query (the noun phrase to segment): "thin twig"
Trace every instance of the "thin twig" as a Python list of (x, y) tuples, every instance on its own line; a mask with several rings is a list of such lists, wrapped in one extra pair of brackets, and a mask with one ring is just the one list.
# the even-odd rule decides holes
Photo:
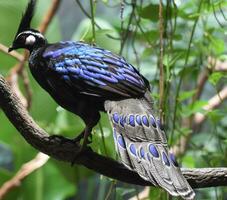
[(17, 52), (15, 51), (13, 51), (9, 53), (8, 51), (8, 47), (7, 47), (4, 45), (0, 43), (0, 51), (1, 51), (6, 54), (11, 56), (16, 59), (20, 62), (24, 61), (23, 60), (23, 56)]
[(162, 0), (160, 0), (159, 3), (159, 39), (160, 43), (159, 52), (159, 74), (159, 104), (160, 118), (161, 122), (163, 122), (163, 118), (164, 116), (163, 112), (164, 106), (164, 84), (165, 80), (163, 60), (163, 33), (164, 29), (163, 24), (163, 9)]
[(212, 1), (211, 4), (212, 4), (212, 8), (214, 16), (217, 22), (221, 28), (224, 28), (223, 24), (220, 22), (217, 16), (214, 4), (215, 2)]
[(124, 28), (123, 30), (124, 26), (124, 11), (125, 5), (124, 0), (121, 0), (120, 5), (120, 32), (121, 38), (120, 36), (121, 40), (121, 46), (119, 54), (120, 53), (121, 55), (122, 51), (122, 49), (121, 51), (123, 42), (124, 37), (123, 39), (124, 33)]
[(95, 6), (93, 2), (93, 0), (90, 0), (90, 4), (91, 18), (92, 31), (93, 41), (91, 42), (96, 43), (96, 39), (95, 26), (94, 11), (94, 6)]
[(129, 199), (130, 200), (139, 200), (137, 199), (141, 200), (145, 200), (148, 199), (150, 191), (150, 187), (145, 187), (142, 191), (135, 196)]
[(226, 20), (227, 22), (227, 19), (221, 7), (221, 2), (219, 4), (218, 3), (219, 9), (225, 21)]
[(192, 103), (199, 99), (202, 93), (204, 87), (207, 81), (209, 74), (208, 69), (206, 68), (199, 74), (197, 83), (195, 88), (196, 90), (196, 91), (192, 98)]
[(22, 70), (21, 75), (22, 80), (23, 78), (23, 83), (26, 93), (25, 91), (27, 103), (26, 109), (27, 107), (28, 111), (31, 107), (32, 101), (32, 90), (30, 86), (30, 83), (27, 71), (26, 70)]
[(214, 71), (218, 71), (222, 72), (222, 71), (224, 72), (225, 71), (226, 73), (227, 69), (227, 61), (221, 61), (217, 59), (212, 57), (208, 57), (208, 64), (209, 64), (208, 68), (210, 69), (210, 68), (214, 70)]
[(38, 153), (34, 159), (22, 165), (22, 166), (15, 176), (11, 179), (3, 184), (0, 188), (0, 200), (3, 199), (6, 194), (14, 188), (19, 186), (23, 180), (25, 178), (33, 172), (38, 169), (42, 167), (48, 160), (49, 158), (50, 157), (42, 153)]
[(105, 200), (109, 200), (110, 198), (110, 196), (114, 187), (115, 185), (116, 187), (116, 180), (112, 180), (111, 183), (111, 184), (105, 198)]
[[(208, 112), (216, 108), (226, 99), (227, 99), (227, 86), (225, 86), (225, 87), (208, 101), (207, 105), (204, 106), (203, 109), (204, 110)], [(198, 126), (199, 125), (206, 119), (206, 115), (205, 115), (201, 113), (196, 113), (194, 117), (194, 126)]]
[[(81, 10), (87, 18), (91, 19), (92, 18), (89, 14), (84, 8), (80, 1), (81, 0), (76, 0), (77, 3)], [(94, 22), (97, 28), (100, 29), (101, 29), (101, 28), (94, 19)]]
[(61, 1), (62, 0), (52, 0), (52, 2), (51, 6), (46, 13), (41, 23), (40, 24), (38, 30), (39, 28), (40, 32), (44, 34), (46, 31), (48, 27), (56, 13), (60, 5)]
[[(132, 12), (131, 12), (127, 26), (126, 31), (122, 36), (121, 45), (119, 53), (121, 55), (126, 41), (129, 35), (130, 31), (130, 26), (132, 22), (134, 14), (135, 14), (136, 1), (134, 0), (133, 1), (131, 5), (132, 7)], [(123, 28), (122, 26), (121, 28)]]
[(22, 67), (26, 61), (25, 60), (25, 56), (23, 60), (23, 61), (18, 63), (13, 67), (10, 69), (9, 75), (6, 78), (7, 80), (10, 84), (13, 90), (18, 96), (21, 100), (23, 104), (27, 109), (29, 104), (29, 103), (20, 90), (18, 83), (19, 74), (20, 74), (22, 69), (23, 69)]

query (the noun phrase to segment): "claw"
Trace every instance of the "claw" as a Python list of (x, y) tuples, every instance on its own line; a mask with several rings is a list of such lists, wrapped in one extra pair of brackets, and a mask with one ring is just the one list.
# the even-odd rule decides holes
[(67, 143), (71, 143), (74, 141), (70, 139), (60, 135), (52, 135), (50, 136), (49, 137), (50, 141), (51, 140), (60, 142), (62, 144)]
[[(83, 138), (84, 140), (85, 134), (85, 130), (83, 130), (77, 137), (73, 139), (73, 142), (77, 143), (81, 141)], [(87, 140), (87, 144), (91, 144), (92, 142), (92, 135), (89, 133)]]

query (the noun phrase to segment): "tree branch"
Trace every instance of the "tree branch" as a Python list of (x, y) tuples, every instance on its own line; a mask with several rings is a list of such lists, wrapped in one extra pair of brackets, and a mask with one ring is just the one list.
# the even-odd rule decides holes
[[(58, 160), (64, 161), (72, 163), (74, 160), (76, 164), (80, 164), (90, 169), (109, 177), (125, 182), (133, 184), (142, 185), (153, 185), (149, 182), (145, 181), (136, 173), (128, 169), (121, 164), (114, 160), (98, 154), (92, 151), (92, 149), (88, 147), (83, 153), (78, 155), (76, 161), (74, 155), (76, 155), (80, 149), (80, 143), (75, 143), (70, 140), (65, 141), (65, 139), (57, 138), (56, 139), (49, 137), (47, 133), (37, 125), (31, 117), (23, 106), (19, 99), (11, 90), (9, 85), (0, 74), (0, 106), (8, 118), (11, 122), (17, 129), (27, 142), (40, 151)], [(209, 187), (214, 186), (220, 186), (227, 185), (227, 168), (212, 168), (210, 169), (184, 169), (183, 173), (193, 188)]]
[[(210, 111), (216, 108), (226, 99), (227, 99), (227, 86), (226, 86), (208, 101), (207, 105), (204, 106), (203, 109), (208, 112), (209, 111)], [(198, 126), (199, 125), (206, 119), (206, 115), (205, 115), (201, 113), (196, 113), (194, 117), (194, 126)]]
[(49, 25), (56, 13), (58, 9), (61, 2), (61, 0), (52, 0), (52, 2), (51, 6), (46, 13), (38, 29), (40, 30), (40, 32), (44, 34), (46, 31)]
[(19, 53), (15, 51), (13, 51), (9, 53), (8, 51), (8, 47), (0, 43), (0, 51), (15, 58), (16, 59), (21, 62), (23, 61), (23, 55), (22, 55)]

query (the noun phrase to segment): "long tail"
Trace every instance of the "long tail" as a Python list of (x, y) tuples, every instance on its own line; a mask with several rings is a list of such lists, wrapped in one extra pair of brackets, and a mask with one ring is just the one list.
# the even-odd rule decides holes
[(186, 200), (193, 200), (196, 195), (182, 174), (175, 158), (169, 151), (165, 134), (160, 122), (152, 115), (152, 106), (150, 101), (149, 94), (146, 94), (144, 98), (136, 99), (130, 99), (118, 101), (108, 101), (104, 104), (113, 126), (113, 130), (115, 143), (115, 147), (118, 153), (120, 159), (123, 164), (130, 169), (135, 171), (144, 179), (154, 184), (163, 188), (174, 196), (180, 196)]

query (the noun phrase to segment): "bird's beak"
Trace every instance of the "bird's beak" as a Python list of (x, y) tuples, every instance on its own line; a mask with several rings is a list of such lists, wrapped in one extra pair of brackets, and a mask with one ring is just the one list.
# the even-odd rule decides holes
[(14, 50), (13, 46), (8, 49), (8, 53), (12, 51), (13, 50)]

